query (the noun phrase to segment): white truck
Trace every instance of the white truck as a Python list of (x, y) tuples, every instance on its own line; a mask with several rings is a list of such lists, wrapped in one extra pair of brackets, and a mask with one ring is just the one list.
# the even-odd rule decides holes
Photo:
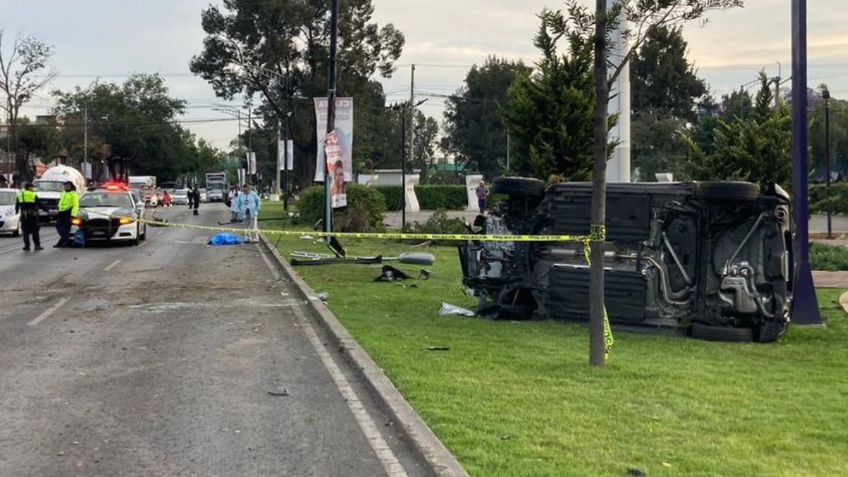
[(76, 188), (78, 193), (83, 194), (86, 190), (86, 182), (84, 177), (78, 170), (68, 166), (55, 166), (46, 170), (42, 176), (33, 182), (39, 198), (50, 212), (45, 212), (39, 208), (39, 216), (44, 219), (54, 219), (58, 214), (58, 204), (61, 193), (64, 191), (64, 182), (72, 182)]
[(157, 184), (156, 176), (129, 176), (128, 180), (129, 184), (129, 188), (132, 190), (139, 190), (146, 187), (155, 189)]
[(217, 173), (206, 173), (206, 183), (207, 197), (209, 202), (226, 202), (228, 190), (229, 188), (228, 181), (226, 172), (221, 172)]

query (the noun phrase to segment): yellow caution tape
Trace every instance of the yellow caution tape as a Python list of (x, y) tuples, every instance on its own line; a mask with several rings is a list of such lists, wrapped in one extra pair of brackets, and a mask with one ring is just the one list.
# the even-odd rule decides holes
[[(271, 235), (302, 237), (306, 236), (319, 237), (325, 237), (332, 236), (340, 238), (374, 239), (389, 240), (431, 240), (454, 241), (505, 242), (577, 242), (588, 243), (589, 237), (584, 236), (562, 235), (501, 235), (455, 234), (441, 234), (386, 232), (382, 233), (305, 231), (277, 230), (272, 229), (259, 229), (258, 232)], [(207, 231), (222, 232), (244, 233), (246, 228), (222, 227), (187, 224), (175, 224), (167, 222), (143, 219), (138, 220), (148, 225), (158, 227), (168, 227)]]
[[(605, 345), (605, 362), (608, 357), (610, 351), (614, 343), (614, 340), (609, 319), (605, 305), (604, 304), (603, 313), (604, 339)], [(591, 247), (589, 242), (584, 242), (584, 253), (586, 261), (591, 265)], [(595, 231), (593, 225), (593, 236)], [(603, 232), (605, 236), (605, 226)]]
[[(454, 241), (503, 242), (579, 242), (583, 244), (584, 253), (587, 263), (591, 264), (590, 245), (591, 241), (604, 240), (606, 231), (604, 226), (593, 226), (591, 236), (559, 235), (495, 235), (459, 234), (393, 233), (328, 232), (320, 231), (300, 231), (265, 229), (259, 229), (258, 232), (271, 235), (301, 237), (323, 237), (334, 236), (340, 238), (373, 239), (388, 240), (431, 240)], [(186, 224), (174, 224), (155, 220), (139, 219), (139, 222), (158, 227), (169, 227), (204, 231), (221, 232), (244, 233), (246, 228), (221, 227)], [(603, 309), (605, 352), (607, 356), (614, 343), (613, 336), (606, 308)]]

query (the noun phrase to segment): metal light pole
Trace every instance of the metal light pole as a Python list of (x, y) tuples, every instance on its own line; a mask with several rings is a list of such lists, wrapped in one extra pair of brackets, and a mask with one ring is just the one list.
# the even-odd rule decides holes
[(831, 96), (825, 84), (822, 89), (822, 96), (825, 102), (825, 125), (826, 147), (825, 159), (826, 165), (825, 198), (828, 204), (826, 212), (827, 216), (827, 238), (832, 240), (832, 213), (831, 206), (829, 202), (830, 197), (831, 175), (831, 140), (830, 121), (829, 100)]
[(402, 182), (401, 186), (402, 210), (402, 226), (401, 230), (405, 232), (406, 222), (406, 185), (405, 181), (406, 175), (406, 117), (407, 104), (404, 103), (401, 110), (402, 121), (401, 134), (401, 164)]
[(806, 22), (807, 13), (806, 0), (791, 0), (792, 53), (792, 148), (793, 170), (793, 211), (795, 231), (794, 237), (795, 259), (796, 264), (795, 271), (794, 296), (791, 316), (794, 323), (801, 325), (818, 325), (822, 323), (809, 262), (808, 195), (808, 150), (807, 109), (808, 105), (807, 90), (807, 45)]
[[(335, 129), (335, 109), (336, 87), (336, 68), (338, 24), (339, 0), (331, 0), (330, 33), (330, 46), (328, 66), (328, 82), (327, 125), (326, 131), (328, 134)], [(330, 172), (325, 159), (324, 170), (324, 197), (325, 201), (324, 222), (324, 231), (328, 234), (332, 232), (332, 218), (331, 183)], [(328, 244), (331, 238), (327, 236)], [(319, 143), (318, 148), (324, 145)]]
[(88, 115), (87, 104), (84, 108), (84, 139), (83, 162), (83, 173), (87, 181), (90, 180), (92, 175), (89, 168), (88, 155)]

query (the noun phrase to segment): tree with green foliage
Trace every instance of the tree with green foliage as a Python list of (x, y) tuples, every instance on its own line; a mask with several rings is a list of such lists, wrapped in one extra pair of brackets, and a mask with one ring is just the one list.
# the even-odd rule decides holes
[[(199, 164), (195, 137), (176, 122), (177, 116), (184, 112), (185, 102), (170, 96), (165, 80), (159, 75), (138, 74), (130, 77), (122, 84), (94, 82), (85, 89), (78, 87), (71, 91), (53, 91), (56, 102), (54, 112), (64, 123), (61, 140), (76, 164), (82, 163), (85, 157), (93, 158), (96, 165), (103, 160), (113, 173), (130, 171), (134, 174), (155, 175), (163, 179), (173, 179), (186, 172), (202, 172), (195, 169)], [(88, 110), (88, 151), (83, 151), (84, 109)]]
[(434, 118), (427, 116), (420, 111), (415, 110), (414, 157), (410, 157), (411, 163), (409, 167), (426, 171), (431, 165), (434, 159), (439, 131), (439, 127), (438, 123)]
[[(606, 173), (610, 147), (608, 133), (610, 91), (625, 67), (646, 41), (646, 31), (656, 27), (668, 27), (700, 18), (709, 10), (741, 6), (741, 0), (619, 0), (608, 10), (607, 0), (596, 0), (594, 13), (579, 0), (567, 0), (565, 13), (558, 11), (548, 13), (554, 33), (574, 38), (577, 42), (591, 43), (593, 59), (593, 82), (596, 101), (593, 110), (592, 172), (593, 188), (591, 218), (592, 239), (591, 243), (590, 304), (590, 365), (601, 366), (606, 364), (604, 289), (606, 201)], [(628, 43), (617, 58), (612, 58), (612, 38), (610, 33), (618, 29), (622, 39)], [(620, 25), (622, 19), (626, 19), (633, 28)]]
[(46, 122), (33, 123), (28, 118), (24, 117), (18, 119), (17, 125), (18, 131), (18, 153), (23, 155), (27, 164), (31, 164), (34, 156), (48, 162), (59, 154), (62, 147), (59, 128), (53, 116)]
[(479, 171), (488, 177), (498, 175), (506, 168), (507, 144), (507, 133), (499, 110), (507, 103), (508, 91), (517, 76), (530, 74), (530, 69), (520, 61), (512, 61), (491, 56), (481, 67), (474, 65), (466, 75), (464, 86), (446, 100), (445, 104), (444, 121), (445, 133), (441, 143), (441, 148), (456, 155), (457, 161), (468, 164), (476, 164)]
[[(276, 0), (226, 0), (222, 7), (212, 6), (202, 11), (201, 22), (206, 35), (202, 52), (191, 60), (190, 70), (210, 83), (219, 97), (230, 99), (241, 96), (249, 100), (258, 94), (266, 108), (262, 109), (267, 125), (291, 110), (298, 119), (290, 121), (292, 137), (295, 143), (296, 173), (302, 182), (311, 180), (314, 170), (314, 157), (317, 146), (315, 119), (310, 98), (325, 96), (329, 42), (329, 3), (324, 1)], [(381, 84), (372, 79), (375, 74), (390, 77), (404, 44), (404, 36), (391, 24), (381, 27), (372, 21), (374, 10), (371, 0), (348, 0), (341, 6), (339, 19), (338, 96), (353, 96), (355, 102), (354, 147), (353, 156), (354, 164), (363, 164), (379, 153), (384, 132), (379, 128), (384, 124), (385, 98)]]
[[(831, 147), (831, 169), (840, 172), (843, 176), (848, 175), (848, 101), (832, 97), (829, 100)], [(811, 101), (812, 109), (809, 128), (810, 150), (812, 159), (810, 165), (816, 180), (824, 180), (826, 167), (826, 147), (825, 102), (821, 95), (822, 86), (815, 93)]]
[(688, 147), (678, 134), (680, 130), (698, 121), (697, 101), (707, 93), (705, 82), (697, 77), (694, 67), (686, 58), (687, 46), (680, 26), (661, 27), (655, 26), (649, 28), (643, 45), (634, 55), (631, 66), (632, 86), (632, 163), (640, 181), (653, 181), (657, 172), (671, 172), (678, 176), (682, 173)]
[(747, 117), (735, 114), (720, 120), (713, 132), (714, 150), (709, 153), (703, 151), (690, 135), (684, 136), (689, 146), (689, 160), (686, 166), (692, 178), (698, 180), (744, 180), (763, 184), (777, 183), (787, 187), (791, 180), (791, 143), (792, 139), (790, 111), (784, 103), (774, 109), (774, 101), (771, 84), (765, 73), (761, 72), (759, 77), (760, 87)]
[[(533, 43), (543, 56), (536, 64), (535, 73), (519, 72), (507, 95), (508, 99), (502, 111), (503, 120), (510, 134), (512, 166), (520, 175), (531, 175), (547, 181), (554, 176), (567, 180), (586, 180), (591, 177), (593, 128), (592, 117), (595, 102), (592, 87), (591, 66), (592, 62), (591, 45), (586, 39), (556, 31), (555, 15), (547, 9), (539, 15), (541, 22)], [(567, 43), (567, 52), (559, 53), (559, 42)]]

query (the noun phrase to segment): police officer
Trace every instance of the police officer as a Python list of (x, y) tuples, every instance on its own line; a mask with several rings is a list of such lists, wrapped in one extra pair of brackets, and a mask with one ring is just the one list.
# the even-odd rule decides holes
[(69, 181), (64, 183), (64, 191), (61, 193), (58, 208), (58, 213), (56, 227), (59, 237), (59, 241), (53, 246), (56, 248), (67, 247), (71, 245), (71, 239), (70, 234), (72, 217), (77, 217), (79, 210), (79, 196), (73, 183)]
[(23, 235), (24, 244), (23, 251), (30, 251), (30, 235), (36, 251), (44, 250), (40, 242), (39, 230), (40, 226), (38, 212), (38, 207), (46, 212), (50, 212), (39, 200), (35, 191), (32, 183), (27, 182), (23, 190), (18, 194), (15, 207), (16, 213), (20, 213), (20, 218)]

